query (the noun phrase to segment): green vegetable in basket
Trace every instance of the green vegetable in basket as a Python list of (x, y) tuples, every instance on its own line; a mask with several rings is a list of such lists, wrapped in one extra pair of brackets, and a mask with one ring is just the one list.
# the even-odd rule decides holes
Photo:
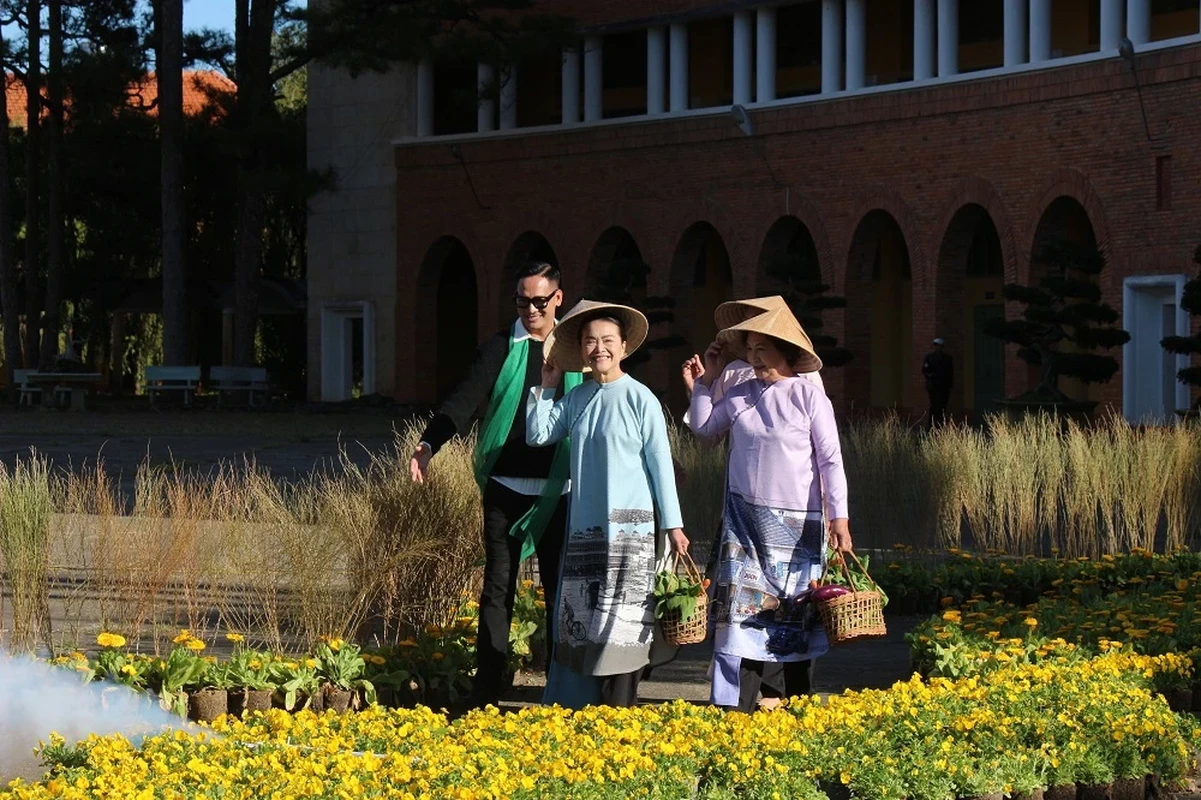
[(687, 621), (695, 614), (699, 598), (708, 586), (708, 579), (698, 581), (686, 575), (680, 575), (673, 571), (664, 570), (656, 573), (654, 586), (655, 610), (654, 615), (656, 619), (662, 619), (664, 615), (673, 612), (679, 613), (681, 621)]
[(825, 579), (827, 584), (845, 586), (855, 592), (876, 592), (880, 595), (883, 607), (887, 605), (889, 601), (887, 594), (871, 577), (867, 570), (871, 555), (864, 555), (861, 559), (857, 557), (851, 558), (849, 562), (845, 562), (845, 569), (841, 568), (845, 558), (841, 552), (837, 552), (831, 558), (830, 566)]

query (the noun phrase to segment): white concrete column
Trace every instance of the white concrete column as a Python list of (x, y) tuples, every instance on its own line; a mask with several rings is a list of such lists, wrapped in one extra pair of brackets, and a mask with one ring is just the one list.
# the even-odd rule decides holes
[(432, 61), (424, 59), (417, 64), (417, 136), (421, 137), (434, 135), (434, 79), (435, 73)]
[(936, 73), (936, 24), (936, 0), (914, 0), (914, 65), (913, 74), (914, 80), (926, 80), (934, 77)]
[(843, 55), (843, 0), (822, 0), (822, 34), (821, 45), (822, 49), (821, 92), (825, 94), (840, 91), (842, 87)]
[(1116, 50), (1123, 35), (1123, 0), (1100, 0), (1100, 51), (1107, 51)]
[(1150, 0), (1127, 0), (1126, 15), (1126, 35), (1134, 45), (1144, 44), (1150, 41)]
[(1031, 64), (1051, 59), (1052, 29), (1051, 0), (1030, 0), (1029, 11), (1029, 57)]
[(1003, 42), (1004, 52), (1004, 67), (1010, 67), (1020, 65), (1026, 61), (1028, 35), (1027, 26), (1027, 0), (1004, 0), (1003, 16), (1004, 22)]
[(575, 124), (579, 122), (581, 106), (580, 95), (580, 55), (577, 49), (567, 49), (563, 51), (561, 91), (562, 124)]
[(510, 66), (502, 75), (502, 82), (500, 90), (499, 126), (502, 131), (517, 128), (517, 98), (518, 74), (516, 66)]
[(744, 105), (753, 102), (753, 43), (754, 37), (752, 12), (748, 10), (735, 11), (733, 22), (733, 103)]
[(866, 23), (865, 0), (845, 0), (846, 90), (854, 90), (863, 88), (865, 81), (866, 49)]
[(775, 7), (760, 7), (756, 13), (756, 102), (766, 102), (776, 99), (777, 40), (776, 11)]
[(667, 68), (666, 61), (667, 53), (665, 29), (661, 26), (648, 28), (647, 35), (647, 114), (663, 114), (667, 109)]
[(938, 0), (937, 5), (938, 72), (939, 78), (958, 74), (958, 52), (959, 46), (958, 23), (958, 0)]
[(587, 36), (585, 40), (584, 61), (584, 121), (597, 121), (603, 118), (603, 59), (602, 38), (598, 36)]
[(486, 92), (490, 93), (495, 75), (495, 71), (492, 65), (481, 62), (477, 64), (477, 89), (478, 93), (477, 108), (477, 131), (481, 132), (492, 131), (496, 129), (496, 101), (489, 95), (485, 96)]
[(688, 29), (686, 24), (677, 23), (671, 25), (669, 31), (669, 82), (670, 86), (669, 111), (676, 112), (687, 110), (689, 106), (689, 60)]

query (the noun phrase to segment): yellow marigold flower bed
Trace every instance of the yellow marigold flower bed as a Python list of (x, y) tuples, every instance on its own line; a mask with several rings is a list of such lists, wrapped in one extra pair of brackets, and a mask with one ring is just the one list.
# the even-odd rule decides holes
[(819, 786), (846, 785), (860, 798), (931, 800), (1156, 774), (1169, 781), (1191, 769), (1196, 727), (1173, 714), (1149, 686), (1157, 671), (1177, 667), (1170, 659), (1113, 651), (1095, 658), (1007, 664), (989, 673), (956, 680), (914, 678), (888, 689), (845, 693), (827, 700), (799, 699), (783, 710), (746, 715), (678, 702), (630, 709), (595, 707), (576, 712), (538, 706), (507, 715), (491, 710), (473, 713), (451, 724), (430, 709), (388, 710), (377, 707), (349, 715), (271, 712), (244, 720), (221, 718), (212, 728), (169, 732), (145, 738), (138, 747), (120, 736), (87, 739), (70, 762), (34, 785), (17, 782), (0, 791), (0, 800), (40, 800), (44, 798), (514, 798), (762, 798), (813, 800), (825, 796)]

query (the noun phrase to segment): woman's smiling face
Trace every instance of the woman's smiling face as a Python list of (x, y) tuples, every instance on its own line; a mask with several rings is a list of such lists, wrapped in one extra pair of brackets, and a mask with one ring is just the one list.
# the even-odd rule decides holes
[(626, 343), (619, 326), (611, 320), (600, 319), (587, 322), (581, 332), (581, 348), (583, 358), (597, 376), (606, 376), (620, 369), (620, 363), (626, 352)]

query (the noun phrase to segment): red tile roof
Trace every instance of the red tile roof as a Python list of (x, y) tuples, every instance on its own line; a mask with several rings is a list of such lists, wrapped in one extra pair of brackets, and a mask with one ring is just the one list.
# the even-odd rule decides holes
[[(190, 116), (198, 113), (211, 104), (213, 93), (234, 93), (236, 85), (219, 72), (202, 70), (184, 72), (184, 114)], [(24, 127), (26, 119), (26, 105), (27, 97), (24, 84), (13, 75), (8, 73), (6, 84), (6, 98), (10, 125)], [(154, 73), (149, 73), (139, 86), (131, 87), (129, 104), (132, 108), (145, 107), (152, 116), (157, 109), (151, 106), (157, 98), (157, 86)]]

